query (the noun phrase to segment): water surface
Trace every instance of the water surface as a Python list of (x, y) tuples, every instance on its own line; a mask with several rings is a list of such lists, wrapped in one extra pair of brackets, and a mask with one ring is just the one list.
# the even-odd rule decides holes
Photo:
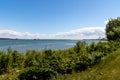
[[(40, 40), (0, 40), (0, 50), (6, 50), (10, 47), (14, 50), (16, 50), (22, 52), (26, 52), (26, 50), (35, 50), (33, 49), (37, 50), (50, 49), (66, 49), (72, 47), (76, 44), (77, 41), (80, 41), (78, 40), (62, 40), (48, 39), (44, 39)], [(98, 42), (98, 40), (84, 40), (88, 43), (95, 42)]]

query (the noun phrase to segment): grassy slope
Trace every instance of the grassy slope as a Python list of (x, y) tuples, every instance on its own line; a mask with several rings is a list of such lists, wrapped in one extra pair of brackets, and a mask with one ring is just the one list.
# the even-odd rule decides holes
[(68, 76), (66, 80), (120, 80), (120, 49), (118, 50), (117, 51), (110, 54), (102, 58), (102, 61), (98, 64), (94, 66), (93, 67), (88, 69), (88, 70), (78, 73), (75, 73), (71, 75), (68, 75)]

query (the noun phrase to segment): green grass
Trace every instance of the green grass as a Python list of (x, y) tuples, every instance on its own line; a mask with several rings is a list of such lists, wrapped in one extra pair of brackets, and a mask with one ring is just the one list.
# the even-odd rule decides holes
[(89, 68), (85, 71), (77, 73), (73, 73), (72, 75), (68, 75), (66, 79), (64, 80), (120, 80), (120, 49), (102, 58), (102, 61), (98, 64), (94, 66), (91, 68)]

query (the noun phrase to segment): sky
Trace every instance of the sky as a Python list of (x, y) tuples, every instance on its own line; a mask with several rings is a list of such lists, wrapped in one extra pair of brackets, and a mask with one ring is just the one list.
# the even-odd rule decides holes
[(40, 39), (89, 39), (94, 38), (105, 37), (105, 28), (107, 20), (111, 18), (115, 18), (119, 16), (120, 14), (120, 0), (0, 0), (0, 37), (5, 38), (14, 38), (31, 39), (35, 38)]

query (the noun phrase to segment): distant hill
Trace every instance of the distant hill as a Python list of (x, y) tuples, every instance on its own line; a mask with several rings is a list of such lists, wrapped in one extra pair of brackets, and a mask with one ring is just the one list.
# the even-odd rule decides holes
[(0, 40), (19, 40), (16, 38), (17, 39), (7, 38), (0, 38)]

